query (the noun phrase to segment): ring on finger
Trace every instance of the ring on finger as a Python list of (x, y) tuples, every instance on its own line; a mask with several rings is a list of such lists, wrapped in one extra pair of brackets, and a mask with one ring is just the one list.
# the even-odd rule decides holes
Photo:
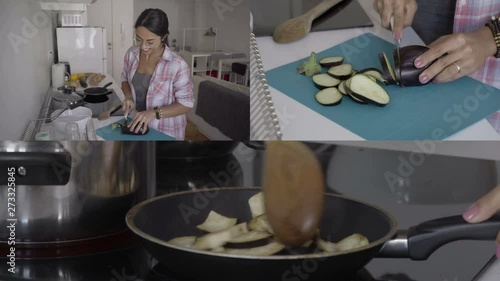
[(452, 64), (456, 67), (458, 75), (460, 72), (461, 74), (461, 68), (458, 64), (454, 63)]

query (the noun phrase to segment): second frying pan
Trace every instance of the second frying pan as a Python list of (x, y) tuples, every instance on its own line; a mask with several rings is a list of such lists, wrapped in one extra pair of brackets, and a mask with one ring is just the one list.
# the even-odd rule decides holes
[(195, 227), (204, 221), (211, 209), (225, 216), (238, 218), (240, 222), (251, 220), (251, 215), (248, 206), (248, 199), (261, 190), (256, 188), (219, 188), (217, 189), (188, 191), (164, 195), (142, 202), (131, 209), (125, 218), (129, 228), (139, 236), (148, 250), (157, 260), (174, 273), (197, 280), (264, 280), (297, 280), (307, 275), (308, 280), (349, 280), (371, 260), (375, 257), (387, 257), (408, 258), (414, 260), (425, 260), (439, 247), (450, 242), (463, 239), (476, 240), (495, 240), (497, 233), (500, 229), (500, 217), (495, 217), (486, 222), (478, 224), (470, 224), (464, 221), (461, 216), (448, 217), (423, 223), (406, 230), (398, 231), (396, 222), (390, 214), (375, 206), (341, 196), (326, 194), (324, 211), (320, 228), (321, 238), (331, 241), (337, 241), (354, 233), (360, 233), (367, 237), (370, 243), (363, 247), (343, 253), (303, 253), (290, 248), (272, 256), (247, 256), (203, 251), (170, 245), (165, 242), (175, 237), (193, 235), (200, 236), (205, 233)]

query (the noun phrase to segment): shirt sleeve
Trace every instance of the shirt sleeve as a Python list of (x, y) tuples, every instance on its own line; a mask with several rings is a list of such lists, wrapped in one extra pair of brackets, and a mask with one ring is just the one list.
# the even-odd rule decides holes
[(185, 106), (190, 108), (194, 107), (193, 85), (190, 77), (191, 73), (188, 65), (184, 60), (180, 60), (180, 66), (178, 71), (176, 74), (173, 84), (173, 89), (175, 97), (177, 102)]

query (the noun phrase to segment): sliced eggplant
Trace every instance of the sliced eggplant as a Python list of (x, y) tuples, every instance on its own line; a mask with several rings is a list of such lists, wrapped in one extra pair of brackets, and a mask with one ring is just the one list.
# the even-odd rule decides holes
[(319, 249), (325, 252), (336, 252), (338, 251), (336, 243), (326, 241), (318, 237), (316, 241), (317, 245)]
[(225, 252), (225, 248), (223, 247), (216, 247), (218, 248), (211, 249), (211, 252), (219, 253), (223, 253)]
[(338, 89), (340, 93), (344, 95), (348, 95), (345, 89), (345, 84), (347, 80), (346, 81), (342, 81), (338, 86)]
[(383, 72), (376, 68), (365, 68), (367, 69), (360, 70), (358, 73), (364, 74), (381, 82), (385, 84), (387, 84), (388, 83), (386, 79), (383, 78)]
[(282, 244), (278, 242), (274, 241), (266, 245), (258, 247), (241, 249), (232, 249), (226, 248), (224, 253), (241, 255), (254, 256), (269, 256), (279, 252), (285, 248), (286, 247)]
[(382, 73), (383, 79), (387, 81), (387, 84), (398, 84), (396, 77), (395, 72), (387, 56), (384, 52), (383, 52), (379, 54), (379, 58), (382, 68)]
[(351, 99), (357, 103), (362, 104), (368, 104), (368, 102), (363, 99), (363, 100), (358, 98), (354, 96), (352, 91), (350, 89), (351, 79), (353, 78), (351, 78), (347, 80), (346, 79), (344, 87), (347, 94)]
[(342, 64), (340, 65), (331, 67), (328, 71), (328, 74), (335, 78), (342, 80), (346, 80), (351, 77), (353, 70), (353, 68), (351, 64)]
[(339, 65), (343, 64), (344, 60), (344, 57), (342, 56), (336, 56), (334, 57), (326, 57), (320, 60), (319, 63), (324, 67), (330, 67)]
[(235, 237), (228, 241), (230, 243), (245, 243), (257, 241), (270, 237), (272, 235), (268, 232), (260, 231), (250, 231)]
[(274, 233), (268, 220), (266, 215), (261, 215), (251, 220), (248, 224), (249, 229), (253, 231), (263, 231), (268, 232), (272, 234)]
[(329, 75), (325, 73), (321, 73), (323, 74), (317, 74), (312, 77), (313, 82), (317, 87), (321, 89), (333, 87), (337, 86), (341, 82), (340, 80)]
[(315, 99), (321, 104), (327, 106), (332, 106), (340, 104), (343, 96), (337, 88), (331, 87), (333, 88), (327, 88), (322, 90), (317, 93), (316, 92)]
[(183, 236), (181, 237), (177, 237), (170, 240), (167, 243), (177, 246), (189, 248), (194, 244), (197, 238), (196, 236)]
[(387, 105), (390, 101), (390, 97), (388, 93), (376, 82), (370, 79), (367, 75), (361, 74), (357, 74), (350, 79), (349, 90), (351, 95), (359, 99), (367, 102), (381, 106)]
[(242, 223), (232, 227), (228, 229), (217, 232), (210, 233), (203, 236), (197, 238), (195, 242), (192, 246), (192, 248), (202, 250), (208, 250), (220, 247), (224, 245), (229, 241), (235, 237), (240, 235), (246, 232), (248, 232), (248, 228), (247, 223)]
[(336, 249), (339, 251), (347, 251), (361, 247), (369, 244), (369, 243), (368, 239), (364, 236), (358, 233), (355, 233), (347, 237), (336, 243)]
[(264, 196), (263, 192), (259, 192), (251, 197), (248, 201), (248, 202), (252, 216), (252, 218), (255, 218), (260, 216), (264, 214), (265, 213)]
[(215, 232), (220, 231), (232, 227), (237, 224), (237, 219), (235, 218), (229, 218), (221, 215), (214, 211), (210, 211), (210, 212), (205, 221), (201, 224), (197, 226), (197, 228), (208, 232)]

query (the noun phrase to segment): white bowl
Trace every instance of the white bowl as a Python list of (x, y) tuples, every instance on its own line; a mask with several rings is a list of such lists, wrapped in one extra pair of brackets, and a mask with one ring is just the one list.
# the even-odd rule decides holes
[(69, 109), (65, 110), (61, 115), (52, 121), (54, 125), (55, 131), (57, 135), (58, 139), (65, 138), (65, 130), (66, 124), (70, 123), (74, 123), (78, 124), (79, 129), (80, 133), (85, 132), (87, 122), (91, 118), (92, 114), (92, 110), (88, 108), (84, 107), (78, 107), (71, 110)]

